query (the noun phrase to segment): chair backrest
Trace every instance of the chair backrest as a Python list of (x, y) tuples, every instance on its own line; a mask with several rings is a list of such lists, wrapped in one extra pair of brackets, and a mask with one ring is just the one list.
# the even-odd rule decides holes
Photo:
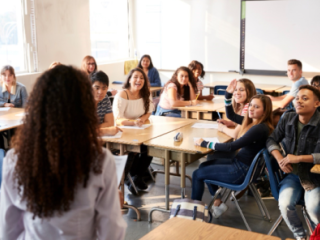
[(224, 95), (227, 87), (226, 85), (216, 85), (214, 88), (214, 94), (217, 95)]
[(259, 94), (263, 95), (264, 93), (262, 89), (258, 88), (256, 88), (257, 95), (258, 94)]
[(121, 85), (125, 82), (119, 81), (113, 81), (112, 84), (116, 84)]

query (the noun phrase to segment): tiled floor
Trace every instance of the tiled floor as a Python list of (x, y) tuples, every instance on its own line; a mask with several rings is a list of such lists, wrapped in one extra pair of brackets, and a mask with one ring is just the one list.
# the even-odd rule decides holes
[[(123, 215), (128, 225), (126, 236), (125, 240), (135, 240), (140, 238), (169, 218), (169, 213), (153, 212), (153, 223), (149, 224), (148, 221), (148, 214), (150, 209), (155, 206), (164, 206), (164, 174), (157, 174), (155, 183), (151, 183), (146, 191), (138, 196), (134, 196), (126, 189), (125, 197), (129, 204), (133, 205), (139, 208), (142, 217), (142, 221), (136, 221), (136, 215), (134, 211), (130, 210)], [(280, 214), (278, 208), (277, 203), (273, 198), (265, 199), (264, 201), (272, 219), (271, 223), (263, 219), (258, 207), (253, 197), (245, 195), (240, 199), (239, 203), (248, 222), (253, 231), (266, 234)], [(238, 211), (234, 203), (228, 200), (227, 203), (229, 210), (218, 219), (214, 219), (212, 223), (226, 226), (247, 230)], [(170, 201), (176, 198), (180, 198), (180, 177), (170, 177)], [(294, 236), (283, 221), (273, 235), (282, 238), (280, 239), (290, 238)], [(200, 162), (199, 160), (187, 167), (187, 174), (192, 175), (193, 170), (197, 169)], [(207, 189), (202, 200), (206, 203), (209, 204), (211, 197)], [(190, 197), (191, 193), (191, 185), (188, 179), (186, 181), (187, 186), (186, 191), (187, 197)], [(158, 165), (153, 165), (153, 169), (162, 169), (162, 167)], [(301, 212), (299, 209), (300, 218), (303, 220)], [(172, 172), (176, 169), (172, 168)]]

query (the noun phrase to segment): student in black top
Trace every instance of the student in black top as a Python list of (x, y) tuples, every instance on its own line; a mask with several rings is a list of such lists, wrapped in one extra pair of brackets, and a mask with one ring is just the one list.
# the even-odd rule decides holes
[[(241, 183), (244, 179), (252, 161), (257, 153), (263, 148), (269, 135), (273, 131), (272, 120), (272, 104), (270, 99), (264, 95), (256, 95), (252, 97), (249, 105), (249, 109), (244, 119), (241, 127), (236, 134), (237, 138), (234, 142), (226, 143), (207, 142), (202, 139), (196, 140), (195, 145), (212, 149), (218, 151), (227, 152), (239, 150), (236, 156), (232, 159), (215, 158), (215, 154), (208, 155), (208, 161), (201, 164), (197, 170), (193, 172), (192, 191), (192, 199), (201, 201), (204, 190), (204, 180), (219, 180), (228, 183)], [(227, 210), (227, 206), (221, 202), (221, 196), (218, 196), (214, 202), (213, 211), (213, 215), (216, 219), (224, 212)], [(226, 103), (229, 112), (233, 112), (231, 101)], [(211, 185), (217, 191), (218, 186)], [(218, 130), (223, 131), (223, 126)], [(210, 193), (214, 195), (215, 191)]]

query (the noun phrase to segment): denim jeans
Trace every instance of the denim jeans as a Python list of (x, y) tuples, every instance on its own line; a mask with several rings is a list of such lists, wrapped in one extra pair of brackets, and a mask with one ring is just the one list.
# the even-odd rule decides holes
[(295, 238), (300, 237), (306, 236), (302, 223), (297, 214), (295, 207), (304, 194), (305, 205), (309, 216), (310, 216), (311, 222), (313, 229), (320, 221), (320, 187), (315, 188), (309, 191), (304, 191), (303, 187), (302, 187), (298, 176), (294, 174), (289, 174), (280, 182), (279, 201), (279, 208), (284, 220), (287, 224), (289, 228), (293, 233)]
[(159, 104), (157, 107), (157, 110), (155, 114), (157, 116), (163, 116), (174, 117), (181, 118), (181, 111), (177, 109), (165, 109), (161, 107), (160, 106)]
[[(204, 180), (214, 180), (233, 184), (242, 183), (248, 171), (249, 167), (236, 159), (228, 160), (220, 158), (218, 159), (209, 160), (200, 164), (199, 168), (193, 172), (192, 181), (192, 192), (191, 199), (196, 200), (202, 201), (202, 196), (204, 192)], [(213, 196), (218, 189), (218, 186), (214, 185), (210, 185), (212, 186), (214, 192), (210, 192)]]

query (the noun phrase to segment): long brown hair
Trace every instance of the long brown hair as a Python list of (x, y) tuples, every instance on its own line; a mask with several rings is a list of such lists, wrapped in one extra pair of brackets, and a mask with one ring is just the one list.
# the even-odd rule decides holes
[(81, 67), (81, 71), (82, 70), (89, 75), (90, 73), (88, 71), (88, 67), (87, 62), (91, 60), (93, 60), (95, 63), (95, 68), (93, 72), (95, 72), (99, 69), (98, 68), (95, 58), (93, 56), (87, 55), (87, 57), (86, 55), (82, 61)]
[(196, 81), (194, 78), (192, 71), (188, 68), (184, 66), (181, 66), (176, 70), (172, 76), (172, 77), (165, 85), (161, 92), (162, 93), (166, 88), (168, 84), (173, 83), (175, 84), (177, 88), (177, 92), (178, 98), (183, 97), (185, 101), (186, 100), (190, 100), (190, 90), (189, 86), (183, 86), (184, 88), (184, 93), (182, 97), (181, 94), (181, 90), (180, 86), (181, 86), (177, 78), (180, 71), (183, 71), (187, 72), (189, 80), (191, 84), (194, 89), (195, 93), (197, 93), (197, 86)]
[(150, 95), (149, 82), (147, 77), (143, 70), (140, 68), (134, 68), (136, 69), (132, 69), (129, 74), (126, 81), (124, 82), (123, 89), (128, 89), (129, 91), (130, 87), (131, 87), (129, 82), (134, 72), (138, 71), (138, 72), (142, 73), (144, 80), (144, 84), (141, 90), (140, 91), (140, 97), (143, 98), (144, 106), (145, 110), (145, 114), (147, 114), (149, 112), (150, 100)]
[[(196, 68), (198, 64), (201, 68), (201, 73), (200, 77), (203, 78), (204, 78), (205, 74), (204, 68), (203, 64), (198, 61), (194, 60), (188, 65), (188, 68), (192, 71), (196, 69)], [(196, 79), (195, 79), (196, 81), (198, 80)]]
[(259, 99), (262, 103), (264, 111), (263, 115), (254, 125), (252, 118), (249, 118), (249, 108), (245, 116), (240, 129), (237, 139), (244, 135), (251, 127), (258, 124), (263, 123), (267, 125), (269, 129), (269, 134), (271, 134), (274, 128), (272, 122), (273, 124), (273, 115), (272, 104), (271, 100), (268, 96), (264, 95), (256, 95), (251, 98), (250, 102), (254, 99)]
[[(5, 74), (5, 71), (9, 71), (10, 73), (11, 74), (12, 74), (14, 79), (13, 84), (14, 86), (16, 83), (16, 78), (15, 71), (13, 67), (9, 65), (5, 65), (1, 70), (1, 73), (0, 74), (3, 75)], [(1, 83), (2, 85), (2, 80)]]
[(14, 177), (17, 182), (19, 191), (26, 202), (28, 211), (32, 212), (34, 217), (51, 217), (56, 212), (60, 214), (69, 210), (75, 196), (78, 183), (86, 187), (91, 170), (95, 174), (100, 174), (102, 170), (102, 148), (99, 142), (97, 133), (98, 121), (91, 85), (86, 75), (81, 71), (68, 66), (60, 65), (43, 73), (37, 80), (28, 101), (26, 108), (26, 113), (23, 124), (11, 141), (17, 156)]
[[(240, 82), (244, 84), (247, 97), (244, 103), (243, 103), (244, 105), (248, 103), (253, 96), (257, 94), (256, 91), (256, 89), (254, 85), (251, 80), (244, 78), (240, 79), (237, 81)], [(235, 102), (235, 101), (234, 97), (232, 103), (234, 111), (237, 113), (239, 112), (241, 105), (241, 104)]]
[(151, 59), (150, 55), (145, 54), (145, 55), (142, 56), (137, 66), (138, 67), (142, 69), (143, 69), (142, 64), (143, 57), (144, 58), (148, 58), (150, 62), (148, 69), (150, 69), (154, 67)]

